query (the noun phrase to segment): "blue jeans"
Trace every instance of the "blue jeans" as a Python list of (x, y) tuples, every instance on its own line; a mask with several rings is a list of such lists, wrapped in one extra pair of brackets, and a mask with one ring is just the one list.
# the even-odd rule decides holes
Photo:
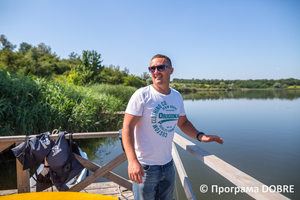
[(144, 170), (145, 178), (143, 178), (143, 182), (142, 184), (138, 184), (134, 182), (133, 183), (133, 191), (134, 199), (137, 200), (173, 200), (174, 187), (175, 177), (175, 170), (173, 164), (173, 160), (168, 163), (164, 165), (142, 165), (142, 166)]

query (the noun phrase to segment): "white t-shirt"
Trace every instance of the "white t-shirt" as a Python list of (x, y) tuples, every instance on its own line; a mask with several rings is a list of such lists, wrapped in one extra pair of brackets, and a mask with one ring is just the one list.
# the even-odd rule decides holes
[(171, 154), (173, 137), (179, 116), (185, 116), (185, 111), (181, 94), (175, 90), (171, 88), (171, 93), (167, 95), (162, 94), (157, 91), (151, 86), (147, 86), (137, 90), (132, 96), (129, 102), (125, 113), (141, 117), (136, 126), (134, 134), (135, 136), (135, 151), (138, 159), (141, 164), (150, 165), (164, 165), (172, 160), (172, 156)]

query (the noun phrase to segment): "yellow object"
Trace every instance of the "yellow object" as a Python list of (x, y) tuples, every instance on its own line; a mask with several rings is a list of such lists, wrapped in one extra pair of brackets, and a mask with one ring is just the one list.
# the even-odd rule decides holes
[(10, 195), (4, 196), (0, 196), (0, 200), (72, 200), (77, 200), (81, 199), (88, 200), (114, 200), (118, 200), (118, 197), (114, 197), (103, 195), (87, 193), (73, 192), (34, 192), (32, 193), (23, 193)]

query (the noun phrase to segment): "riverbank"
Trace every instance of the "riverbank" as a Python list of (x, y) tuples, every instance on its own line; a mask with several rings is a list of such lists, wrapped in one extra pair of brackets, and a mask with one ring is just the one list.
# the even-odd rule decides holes
[(206, 92), (224, 92), (237, 91), (241, 91), (258, 90), (300, 90), (300, 86), (292, 86), (294, 87), (284, 88), (225, 88), (227, 89), (223, 88), (176, 88), (177, 91), (181, 93), (189, 93)]

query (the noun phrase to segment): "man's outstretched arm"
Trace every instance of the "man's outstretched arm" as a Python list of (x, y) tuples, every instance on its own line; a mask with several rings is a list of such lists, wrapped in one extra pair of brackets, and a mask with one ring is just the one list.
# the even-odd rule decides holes
[(222, 144), (223, 144), (223, 140), (219, 137), (214, 135), (206, 135), (200, 134), (198, 138), (197, 137), (197, 136), (199, 132), (187, 118), (186, 115), (179, 117), (177, 125), (185, 134), (194, 139), (198, 139), (202, 142), (210, 142), (214, 141), (219, 143)]
[(125, 113), (123, 124), (122, 135), (122, 140), (124, 148), (128, 161), (128, 172), (130, 180), (131, 180), (139, 184), (142, 183), (142, 177), (144, 177), (144, 172), (142, 167), (137, 158), (134, 147), (134, 129), (137, 123), (140, 118), (140, 116), (136, 116)]

